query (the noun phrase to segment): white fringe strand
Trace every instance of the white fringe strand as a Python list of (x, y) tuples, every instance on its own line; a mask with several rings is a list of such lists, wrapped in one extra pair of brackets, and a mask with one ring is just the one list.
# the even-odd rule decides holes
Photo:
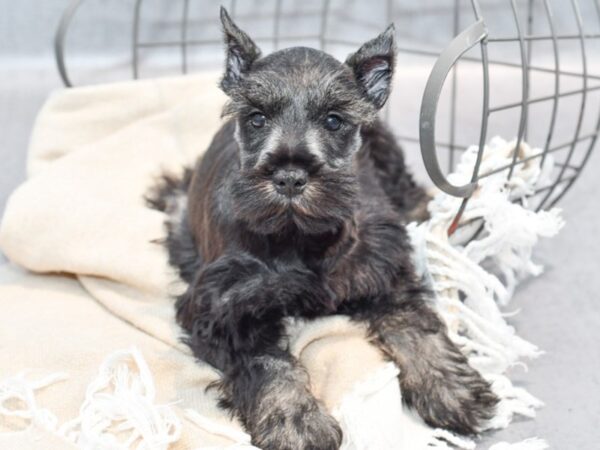
[(40, 427), (49, 431), (55, 431), (57, 426), (58, 421), (56, 415), (49, 410), (38, 406), (35, 396), (35, 391), (39, 390), (64, 380), (68, 379), (68, 375), (64, 373), (57, 373), (49, 375), (37, 381), (31, 381), (26, 379), (26, 372), (22, 372), (13, 377), (5, 379), (0, 381), (0, 416), (18, 418), (24, 421), (28, 424), (25, 429), (27, 429), (35, 425)]
[(166, 450), (170, 444), (177, 441), (181, 434), (181, 422), (169, 405), (155, 405), (155, 387), (151, 372), (143, 357), (137, 348), (132, 348), (115, 352), (108, 356), (101, 365), (98, 374), (88, 387), (85, 400), (80, 409), (80, 413), (78, 417), (66, 423), (60, 428), (59, 433), (82, 449), (111, 450), (134, 448), (140, 450)]
[(514, 443), (512, 444), (504, 442), (498, 443), (492, 446), (489, 450), (543, 450), (549, 448), (548, 444), (544, 440), (536, 438), (530, 438), (518, 443)]

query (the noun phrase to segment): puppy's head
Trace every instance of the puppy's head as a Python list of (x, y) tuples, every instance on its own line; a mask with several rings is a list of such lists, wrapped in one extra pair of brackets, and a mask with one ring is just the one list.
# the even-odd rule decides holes
[(301, 47), (290, 48), (262, 57), (258, 48), (249, 36), (235, 25), (225, 10), (220, 9), (226, 45), (226, 70), (219, 87), (231, 98), (223, 113), (233, 117), (236, 124), (235, 137), (240, 149), (240, 165), (233, 187), (236, 215), (256, 232), (264, 234), (276, 233), (293, 226), (308, 234), (319, 234), (336, 229), (352, 215), (357, 189), (354, 157), (361, 145), (360, 128), (371, 124), (389, 96), (395, 56), (393, 26), (374, 39), (366, 43), (343, 63), (318, 50)]

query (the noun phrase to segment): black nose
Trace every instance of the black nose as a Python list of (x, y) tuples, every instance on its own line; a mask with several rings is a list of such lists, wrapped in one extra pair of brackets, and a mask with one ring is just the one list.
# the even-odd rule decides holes
[(276, 190), (281, 194), (291, 197), (302, 193), (307, 183), (308, 178), (307, 173), (305, 170), (295, 168), (293, 169), (278, 169), (273, 175), (272, 180)]

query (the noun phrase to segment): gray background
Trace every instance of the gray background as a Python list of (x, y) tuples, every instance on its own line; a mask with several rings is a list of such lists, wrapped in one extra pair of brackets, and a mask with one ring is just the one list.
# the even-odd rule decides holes
[[(547, 439), (553, 449), (600, 449), (600, 308), (598, 300), (600, 240), (597, 235), (600, 222), (598, 203), (600, 155), (596, 152), (590, 160), (587, 169), (561, 204), (568, 224), (557, 238), (542, 241), (536, 251), (536, 259), (547, 267), (545, 274), (522, 285), (509, 309), (520, 308), (522, 313), (510, 319), (523, 337), (537, 344), (548, 353), (529, 364), (529, 372), (514, 368), (511, 377), (547, 403), (535, 420), (518, 419), (506, 430), (484, 437), (486, 443), (502, 439), (513, 441), (535, 436)], [(0, 0), (0, 216), (10, 192), (25, 178), (25, 158), (30, 132), (37, 112), (50, 92), (63, 87), (54, 66), (52, 50), (53, 34), (66, 1)], [(69, 67), (75, 84), (87, 84), (128, 78), (133, 0), (87, 0), (70, 31), (67, 48)], [(411, 2), (395, 2), (406, 9), (395, 18), (400, 44), (424, 43), (433, 48), (442, 48), (452, 34), (450, 1), (419, 1), (418, 12)], [(390, 116), (396, 132), (416, 136), (420, 93), (432, 61), (400, 56)], [(459, 84), (462, 95), (459, 110), (459, 141), (473, 143), (479, 130), (480, 99), (476, 87), (482, 80), (466, 66)], [(180, 14), (179, 0), (146, 0), (143, 39), (176, 39), (179, 31), (175, 24)], [(385, 20), (377, 15), (379, 2), (342, 1), (347, 10), (364, 19), (364, 26), (356, 26), (350, 31), (356, 39), (371, 37)], [(191, 0), (193, 20), (191, 30), (198, 38), (216, 34), (217, 1)], [(491, 29), (501, 35), (514, 35), (514, 28), (506, 7), (508, 1), (480, 1), (487, 9)], [(173, 73), (177, 58), (172, 51), (159, 51), (143, 55), (142, 76)], [(518, 74), (498, 70), (492, 74), (493, 99), (507, 101), (520, 95)], [(249, 18), (239, 22), (255, 36), (269, 28), (268, 18), (252, 16), (250, 12), (272, 8), (273, 2), (248, 1), (243, 4)], [(567, 137), (573, 128), (572, 118), (577, 116), (579, 104), (575, 99), (563, 102), (557, 130)], [(216, 46), (193, 55), (191, 69), (218, 67), (222, 50)], [(569, 1), (552, 1), (559, 28), (572, 31), (573, 20)], [(512, 138), (517, 114), (513, 112), (502, 119), (490, 135), (496, 132)], [(405, 146), (413, 169), (427, 182), (416, 146), (407, 140)], [(590, 2), (581, 1), (583, 15), (590, 32), (597, 31), (599, 23)], [(561, 47), (563, 61), (577, 68), (579, 63), (576, 42)], [(290, 18), (296, 28), (314, 30), (318, 19), (296, 20), (294, 6), (287, 5)], [(552, 80), (541, 77), (531, 87), (542, 95)], [(591, 96), (588, 107), (594, 117), (600, 107), (600, 98)], [(551, 54), (541, 44), (536, 55), (540, 64)], [(498, 57), (512, 58), (515, 48), (498, 49)], [(343, 20), (330, 26), (333, 33), (345, 33)], [(593, 53), (589, 60), (592, 69), (600, 62), (600, 55)], [(339, 57), (349, 52), (348, 48), (330, 48)], [(464, 23), (471, 18), (468, 3), (461, 18)], [(301, 2), (304, 8), (318, 7), (319, 1)], [(442, 116), (448, 107), (443, 99), (440, 109)], [(545, 113), (533, 118), (535, 122), (544, 120)], [(564, 87), (575, 80), (564, 79)], [(269, 43), (263, 43), (263, 49), (269, 51)], [(445, 133), (442, 122), (439, 134)], [(532, 129), (532, 140), (538, 137)]]

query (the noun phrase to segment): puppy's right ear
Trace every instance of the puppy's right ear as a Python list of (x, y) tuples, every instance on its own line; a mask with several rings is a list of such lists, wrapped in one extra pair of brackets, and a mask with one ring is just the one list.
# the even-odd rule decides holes
[(237, 84), (245, 72), (249, 70), (256, 59), (260, 56), (260, 50), (248, 35), (235, 24), (230, 17), (225, 8), (221, 7), (220, 12), (220, 17), (223, 27), (224, 39), (226, 46), (226, 64), (225, 73), (221, 81), (220, 86), (226, 93)]

